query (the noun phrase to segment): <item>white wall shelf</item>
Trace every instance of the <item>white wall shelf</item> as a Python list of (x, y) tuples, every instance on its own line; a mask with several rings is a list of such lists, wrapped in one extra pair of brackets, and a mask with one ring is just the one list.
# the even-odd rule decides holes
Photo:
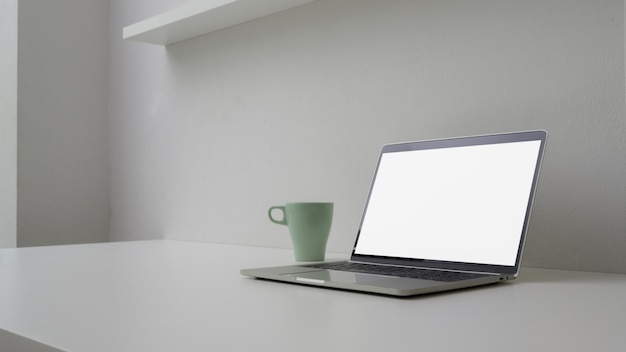
[(161, 45), (168, 45), (172, 44), (255, 19), (315, 1), (316, 0), (200, 0), (133, 24), (123, 28), (123, 39)]

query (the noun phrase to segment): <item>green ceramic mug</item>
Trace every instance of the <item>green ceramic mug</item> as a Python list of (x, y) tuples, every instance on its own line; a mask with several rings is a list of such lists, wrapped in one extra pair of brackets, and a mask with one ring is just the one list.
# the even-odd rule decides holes
[[(330, 202), (302, 202), (298, 203), (287, 203), (283, 206), (273, 206), (269, 208), (268, 213), (269, 219), (276, 224), (286, 225), (288, 227), (294, 249), (295, 259), (298, 261), (323, 261), (325, 257), (326, 246), (328, 239), (332, 222), (334, 203)], [(276, 219), (273, 215), (274, 210), (282, 212), (282, 219)]]

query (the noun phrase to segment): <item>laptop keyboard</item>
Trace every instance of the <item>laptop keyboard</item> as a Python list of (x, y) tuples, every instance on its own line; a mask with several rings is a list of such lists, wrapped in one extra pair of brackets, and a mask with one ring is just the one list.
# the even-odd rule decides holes
[(419, 268), (403, 267), (370, 264), (350, 262), (334, 262), (329, 263), (321, 263), (306, 265), (306, 267), (362, 273), (402, 277), (424, 279), (445, 282), (450, 282), (478, 278), (488, 276), (487, 274), (448, 271), (423, 269)]

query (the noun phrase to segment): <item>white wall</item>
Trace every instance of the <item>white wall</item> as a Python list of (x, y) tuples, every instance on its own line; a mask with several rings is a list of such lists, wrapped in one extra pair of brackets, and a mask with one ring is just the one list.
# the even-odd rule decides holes
[(62, 244), (107, 241), (109, 233), (108, 165), (107, 146), (108, 52), (109, 9), (107, 0), (61, 0), (53, 1), (19, 0), (19, 9), (18, 168), (17, 234), (19, 246)]
[(17, 172), (17, 49), (17, 28), (18, 12), (17, 0), (5, 0), (0, 3), (0, 48), (2, 48), (2, 55), (0, 55), (0, 101), (0, 247), (16, 247), (16, 232)]
[(193, 240), (290, 247), (287, 231), (265, 219), (267, 207), (288, 201), (329, 200), (337, 202), (329, 250), (347, 252), (351, 247), (378, 151), (382, 143), (461, 135), (544, 128), (551, 133), (524, 260), (526, 265), (591, 270), (626, 272), (626, 182), (624, 38), (624, 12), (622, 0), (588, 1), (557, 0), (513, 1), (324, 0), (165, 48), (120, 40), (122, 27), (189, 1), (111, 0), (111, 77), (110, 94), (111, 239), (118, 240), (166, 237)]

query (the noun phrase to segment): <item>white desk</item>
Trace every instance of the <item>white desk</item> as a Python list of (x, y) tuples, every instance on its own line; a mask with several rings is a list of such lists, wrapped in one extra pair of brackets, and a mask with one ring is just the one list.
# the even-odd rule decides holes
[(50, 346), (69, 351), (134, 351), (397, 351), (626, 351), (626, 276), (536, 269), (524, 269), (519, 280), (468, 290), (403, 299), (322, 289), (251, 279), (240, 276), (239, 269), (246, 267), (287, 264), (293, 261), (291, 251), (284, 250), (173, 241), (144, 241), (82, 245), (10, 249), (0, 250), (0, 351), (48, 351)]

